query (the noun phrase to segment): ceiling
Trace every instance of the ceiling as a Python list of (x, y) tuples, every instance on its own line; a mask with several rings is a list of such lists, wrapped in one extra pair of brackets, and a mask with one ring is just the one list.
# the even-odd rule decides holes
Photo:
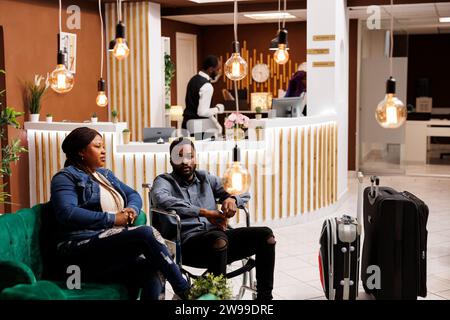
[[(392, 10), (390, 6), (381, 6), (382, 28), (389, 28), (391, 12), (393, 13), (395, 21), (394, 26), (396, 30), (404, 31), (412, 34), (429, 33), (450, 33), (450, 23), (439, 23), (439, 17), (450, 17), (450, 3), (435, 3), (415, 4), (395, 5)], [(209, 13), (207, 14), (192, 14), (167, 16), (166, 18), (182, 22), (200, 25), (224, 25), (233, 23), (233, 13)], [(367, 12), (367, 6), (361, 7), (349, 7), (349, 17), (352, 19), (367, 19), (369, 15)], [(253, 20), (244, 16), (251, 12), (239, 12), (238, 21), (241, 24), (264, 23), (276, 23), (278, 19), (267, 20), (263, 21), (259, 20)], [(287, 19), (286, 22), (302, 21), (306, 21), (306, 9), (297, 9), (289, 10), (288, 6), (288, 12), (295, 16), (295, 19)], [(258, 11), (259, 13), (264, 12), (274, 12), (272, 11)]]

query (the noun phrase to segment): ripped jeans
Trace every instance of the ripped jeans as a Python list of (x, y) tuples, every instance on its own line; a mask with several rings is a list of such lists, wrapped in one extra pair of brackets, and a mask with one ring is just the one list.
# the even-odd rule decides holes
[(78, 265), (81, 270), (81, 289), (84, 281), (123, 283), (130, 288), (130, 298), (135, 298), (139, 289), (142, 289), (140, 299), (158, 300), (163, 288), (163, 279), (161, 274), (167, 279), (174, 289), (175, 293), (183, 293), (189, 288), (189, 284), (183, 277), (178, 267), (173, 261), (167, 248), (159, 234), (151, 226), (139, 226), (126, 228), (115, 228), (109, 229), (94, 237), (85, 240), (69, 241), (59, 247), (58, 252), (65, 265)]
[(272, 299), (273, 279), (274, 275), (275, 255), (275, 242), (272, 230), (267, 227), (244, 227), (224, 231), (214, 230), (197, 232), (185, 240), (182, 244), (182, 250), (183, 264), (194, 267), (206, 267), (208, 271), (216, 275), (226, 274), (226, 266), (230, 263), (250, 256), (255, 255), (257, 288), (257, 298), (265, 300)]

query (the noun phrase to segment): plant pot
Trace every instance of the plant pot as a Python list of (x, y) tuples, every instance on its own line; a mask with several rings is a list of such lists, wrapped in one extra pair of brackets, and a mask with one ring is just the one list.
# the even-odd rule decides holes
[(128, 144), (130, 142), (131, 136), (131, 132), (124, 132), (122, 133), (123, 135), (123, 144)]
[(39, 118), (40, 114), (30, 114), (30, 122), (39, 122)]
[(118, 118), (117, 117), (113, 117), (112, 122), (116, 124), (117, 122), (118, 124)]
[(49, 123), (53, 122), (53, 117), (46, 117), (46, 122)]
[(93, 123), (97, 123), (98, 122), (98, 118), (96, 117), (91, 117), (91, 122)]
[(255, 116), (256, 121), (257, 120), (261, 120), (262, 118), (262, 114), (260, 113), (256, 113)]

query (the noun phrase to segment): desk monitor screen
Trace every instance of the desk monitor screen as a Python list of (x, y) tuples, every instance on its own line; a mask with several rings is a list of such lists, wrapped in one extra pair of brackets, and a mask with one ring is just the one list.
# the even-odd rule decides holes
[(161, 128), (144, 128), (143, 137), (143, 141), (146, 142), (156, 142), (161, 138), (165, 141), (163, 142), (168, 142), (170, 137), (175, 136), (176, 132), (176, 128), (167, 127), (163, 127)]
[(278, 98), (272, 99), (272, 109), (276, 110), (276, 117), (299, 117), (303, 116), (302, 112), (304, 107), (303, 102), (303, 98), (299, 97), (290, 97), (286, 98)]

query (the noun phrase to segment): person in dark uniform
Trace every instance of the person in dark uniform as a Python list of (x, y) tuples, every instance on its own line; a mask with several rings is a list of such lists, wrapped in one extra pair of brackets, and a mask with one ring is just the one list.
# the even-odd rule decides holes
[(285, 97), (301, 97), (303, 106), (302, 111), (303, 109), (302, 113), (305, 117), (307, 114), (306, 98), (307, 84), (307, 75), (306, 70), (304, 64), (299, 66), (297, 73), (296, 71), (289, 82), (287, 91)]
[(187, 121), (194, 119), (205, 119), (209, 118), (214, 121), (219, 130), (223, 130), (222, 129), (215, 117), (216, 114), (224, 112), (224, 104), (218, 104), (214, 107), (211, 108), (211, 102), (214, 90), (211, 82), (215, 81), (217, 76), (221, 73), (221, 66), (217, 57), (209, 54), (204, 60), (202, 64), (202, 68), (199, 73), (192, 77), (188, 83), (185, 98), (186, 107), (183, 113), (182, 129), (186, 129)]

